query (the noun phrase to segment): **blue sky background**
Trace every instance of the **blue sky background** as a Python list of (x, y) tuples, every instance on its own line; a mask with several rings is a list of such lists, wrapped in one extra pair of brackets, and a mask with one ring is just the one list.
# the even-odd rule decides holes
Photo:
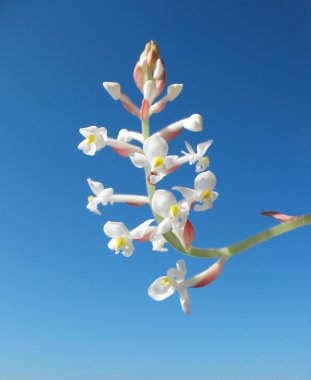
[[(167, 69), (168, 83), (184, 83), (183, 94), (150, 122), (153, 131), (193, 113), (202, 113), (205, 123), (204, 133), (198, 134), (186, 132), (171, 144), (170, 152), (177, 153), (184, 148), (184, 138), (194, 144), (212, 137), (215, 141), (210, 151), (211, 169), (217, 174), (219, 197), (212, 211), (193, 215), (191, 219), (196, 229), (196, 246), (225, 246), (273, 225), (273, 221), (258, 214), (271, 209), (295, 215), (310, 213), (311, 125), (310, 101), (311, 97), (311, 1), (161, 1), (154, 2), (98, 1), (34, 1), (2, 0), (0, 6), (0, 122), (2, 141), (0, 152), (1, 177), (0, 198), (1, 249), (0, 284), (0, 380), (141, 380), (203, 378), (217, 380), (306, 380), (311, 378), (310, 354), (311, 322), (310, 290), (311, 238), (310, 227), (292, 232), (241, 254), (228, 262), (221, 277), (209, 287), (191, 290), (192, 314), (190, 318), (182, 314), (177, 295), (160, 304), (153, 301), (145, 294), (149, 284), (182, 257), (177, 252), (153, 253), (147, 243), (136, 245), (135, 254), (129, 259), (115, 255), (105, 247), (108, 241), (101, 229), (106, 220), (125, 221), (131, 229), (151, 216), (147, 207), (137, 209), (121, 205), (105, 208), (100, 218), (84, 209), (89, 191), (86, 178), (90, 177), (114, 188), (116, 192), (144, 193), (143, 173), (107, 148), (91, 159), (75, 148), (81, 140), (78, 129), (90, 125), (105, 126), (114, 138), (121, 128), (139, 130), (139, 123), (104, 91), (101, 81), (117, 81), (138, 104), (140, 95), (132, 80), (132, 70), (146, 42), (154, 38), (159, 44)], [(184, 167), (161, 183), (161, 188), (176, 185), (192, 186), (194, 175), (192, 167)], [(189, 274), (193, 275), (209, 266), (212, 261), (186, 258)]]

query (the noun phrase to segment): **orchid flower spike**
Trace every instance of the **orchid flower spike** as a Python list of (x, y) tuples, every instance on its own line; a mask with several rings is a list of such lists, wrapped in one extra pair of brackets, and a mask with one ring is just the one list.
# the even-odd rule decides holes
[(94, 181), (93, 181), (89, 178), (88, 177), (87, 181), (95, 197), (91, 195), (91, 196), (88, 197), (88, 203), (87, 208), (92, 212), (93, 212), (98, 215), (102, 215), (98, 209), (98, 205), (101, 203), (104, 207), (105, 206), (109, 203), (108, 202), (112, 203), (111, 199), (113, 194), (113, 190), (114, 189), (110, 188), (105, 189), (102, 183)]
[(218, 197), (218, 192), (213, 191), (216, 185), (216, 178), (213, 172), (207, 171), (200, 174), (196, 176), (194, 183), (194, 190), (186, 187), (176, 186), (171, 189), (179, 191), (183, 194), (184, 200), (189, 204), (190, 208), (194, 202), (198, 202), (202, 204), (195, 205), (194, 210), (197, 211), (203, 211), (212, 207), (213, 203)]
[(167, 141), (169, 141), (178, 136), (181, 132), (183, 128), (193, 132), (198, 132), (203, 130), (203, 123), (202, 116), (198, 114), (194, 114), (189, 117), (178, 121), (169, 125), (158, 132), (156, 133), (159, 135)]
[(205, 154), (207, 150), (213, 142), (213, 140), (208, 140), (197, 145), (197, 152), (195, 152), (191, 145), (187, 142), (185, 141), (186, 146), (188, 150), (188, 152), (182, 151), (182, 152), (185, 156), (191, 165), (197, 162), (196, 167), (196, 173), (199, 173), (205, 170), (209, 165), (209, 157), (203, 155)]
[(188, 292), (188, 287), (196, 288), (205, 286), (213, 282), (220, 274), (225, 260), (221, 258), (205, 271), (189, 279), (185, 280), (185, 276), (187, 272), (184, 260), (177, 261), (176, 265), (176, 269), (174, 268), (169, 269), (166, 276), (161, 276), (152, 283), (148, 289), (148, 295), (153, 299), (157, 301), (161, 301), (171, 296), (176, 290), (179, 294), (182, 310), (189, 315), (191, 311), (190, 308), (190, 300)]
[(117, 255), (121, 249), (122, 254), (126, 257), (130, 257), (134, 251), (132, 240), (143, 241), (148, 237), (149, 231), (148, 227), (152, 223), (154, 219), (150, 219), (136, 227), (136, 228), (130, 231), (127, 228), (122, 222), (113, 222), (109, 221), (104, 225), (103, 230), (106, 235), (111, 238), (108, 244), (109, 249), (113, 250)]
[(139, 168), (147, 168), (149, 172), (149, 180), (152, 185), (160, 181), (162, 178), (175, 169), (178, 156), (167, 156), (168, 150), (168, 145), (166, 141), (161, 137), (157, 135), (153, 135), (144, 141), (143, 148), (143, 153), (134, 153), (130, 155), (130, 159), (134, 165)]
[(79, 131), (85, 139), (78, 145), (78, 149), (83, 151), (86, 155), (94, 156), (96, 152), (100, 150), (106, 146), (108, 139), (107, 133), (107, 129), (103, 127), (99, 128), (95, 126), (89, 126), (91, 127), (82, 128), (81, 127)]
[(183, 246), (186, 246), (184, 239), (185, 228), (189, 211), (189, 205), (185, 202), (177, 202), (175, 196), (170, 192), (166, 190), (157, 190), (154, 194), (152, 200), (152, 207), (153, 211), (163, 219), (158, 226), (156, 230), (155, 235), (163, 235), (171, 230), (177, 237), (180, 241)]

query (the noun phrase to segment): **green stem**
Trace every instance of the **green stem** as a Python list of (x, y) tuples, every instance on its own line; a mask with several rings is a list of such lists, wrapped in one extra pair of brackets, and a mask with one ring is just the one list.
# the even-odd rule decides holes
[[(205, 249), (193, 247), (190, 250), (186, 251), (185, 250), (176, 236), (171, 232), (166, 233), (164, 236), (168, 243), (178, 251), (193, 257), (206, 258), (215, 258), (224, 256), (228, 258), (237, 254), (245, 250), (270, 239), (277, 236), (293, 230), (306, 225), (311, 224), (311, 214), (307, 214), (296, 218), (288, 222), (274, 226), (239, 242), (226, 247), (218, 248), (207, 248)], [(142, 133), (145, 140), (149, 137), (149, 120), (142, 121)], [(149, 185), (147, 179), (146, 181), (150, 207), (151, 205), (152, 198), (156, 189), (155, 186)], [(158, 224), (162, 219), (152, 211), (152, 212)], [(148, 174), (145, 168), (146, 180)]]

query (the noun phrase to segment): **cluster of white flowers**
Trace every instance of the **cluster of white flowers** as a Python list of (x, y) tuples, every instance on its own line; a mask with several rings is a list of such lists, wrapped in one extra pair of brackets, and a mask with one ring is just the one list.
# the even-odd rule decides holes
[[(93, 126), (79, 129), (84, 139), (78, 147), (84, 154), (92, 156), (108, 145), (117, 153), (124, 157), (128, 157), (136, 168), (144, 168), (146, 175), (146, 183), (148, 190), (148, 196), (116, 194), (113, 188), (105, 188), (103, 184), (90, 179), (87, 180), (93, 195), (89, 196), (87, 207), (91, 212), (100, 215), (99, 207), (120, 202), (135, 206), (149, 204), (157, 222), (153, 226), (154, 219), (150, 219), (131, 230), (121, 221), (107, 221), (103, 227), (104, 233), (111, 239), (107, 247), (116, 253), (120, 252), (126, 257), (132, 256), (135, 248), (133, 242), (140, 242), (151, 241), (153, 250), (160, 251), (167, 251), (165, 245), (171, 233), (177, 238), (185, 254), (190, 251), (194, 237), (194, 230), (189, 220), (190, 211), (204, 211), (211, 208), (219, 193), (214, 191), (216, 184), (216, 178), (214, 173), (206, 170), (209, 165), (209, 159), (206, 153), (213, 140), (205, 141), (197, 145), (196, 150), (186, 141), (186, 151), (181, 151), (181, 154), (169, 155), (168, 141), (179, 135), (183, 128), (193, 132), (198, 132), (203, 130), (202, 116), (194, 114), (167, 126), (149, 137), (149, 119), (151, 115), (162, 111), (168, 102), (172, 102), (180, 93), (183, 87), (181, 84), (173, 84), (167, 87), (167, 93), (159, 100), (154, 102), (164, 89), (166, 78), (166, 73), (163, 61), (160, 57), (158, 47), (153, 40), (147, 44), (134, 69), (134, 81), (142, 93), (143, 97), (140, 109), (122, 92), (120, 84), (112, 82), (104, 82), (103, 86), (114, 100), (120, 100), (127, 111), (140, 119), (143, 125), (142, 133), (125, 129), (120, 130), (116, 139), (108, 137), (106, 128)], [(221, 258), (206, 271), (185, 281), (186, 268), (183, 260), (177, 261), (177, 269), (168, 270), (167, 275), (158, 279), (150, 286), (148, 293), (154, 300), (163, 300), (178, 290), (182, 306), (184, 313), (190, 313), (190, 304), (187, 287), (199, 287), (211, 283), (220, 273), (225, 259)], [(182, 194), (179, 201), (171, 191), (154, 188), (164, 177), (170, 174), (183, 165), (187, 163), (191, 165), (195, 164), (196, 175), (193, 188), (175, 186), (171, 189)]]

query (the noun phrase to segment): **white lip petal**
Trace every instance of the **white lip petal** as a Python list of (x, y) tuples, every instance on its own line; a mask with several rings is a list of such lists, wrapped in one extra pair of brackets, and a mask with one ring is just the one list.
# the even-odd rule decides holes
[(172, 295), (175, 291), (175, 288), (171, 286), (167, 286), (167, 287), (162, 285), (162, 281), (166, 278), (163, 276), (154, 281), (150, 286), (148, 289), (148, 294), (153, 300), (157, 301), (161, 301), (167, 298)]
[(84, 146), (83, 153), (87, 154), (85, 155), (93, 156), (95, 155), (97, 148), (96, 150), (96, 145), (95, 143), (87, 144), (87, 142)]
[(131, 240), (126, 240), (126, 244), (125, 245), (122, 249), (122, 253), (125, 257), (129, 257), (133, 254), (134, 250), (134, 247)]
[(143, 154), (139, 153), (134, 153), (129, 156), (134, 166), (139, 167), (137, 168), (149, 167), (150, 165), (149, 159)]
[(129, 238), (130, 236), (130, 234), (128, 230), (125, 225), (121, 222), (113, 222), (109, 221), (104, 225), (103, 229), (105, 234), (109, 237), (113, 239), (116, 239), (120, 237)]
[(160, 157), (164, 158), (167, 156), (168, 150), (168, 145), (166, 141), (161, 137), (157, 135), (153, 135), (147, 139), (146, 140), (143, 145), (143, 149), (145, 154), (151, 160), (156, 157)]
[(149, 225), (155, 220), (153, 219), (151, 219), (144, 222), (138, 226), (134, 229), (130, 231), (131, 238), (134, 239), (140, 239), (144, 236), (145, 236), (148, 230)]
[(97, 196), (104, 190), (104, 187), (102, 183), (94, 181), (89, 178), (88, 177), (87, 181), (93, 193)]
[(170, 192), (166, 190), (157, 190), (154, 194), (152, 200), (152, 208), (155, 213), (164, 218), (168, 217), (169, 216), (169, 212), (170, 206), (177, 203), (175, 196)]
[(111, 239), (108, 243), (108, 245), (107, 243), (109, 249), (115, 251), (115, 253), (118, 253), (116, 249), (116, 241), (115, 239)]
[(207, 189), (212, 190), (215, 188), (216, 184), (216, 178), (213, 172), (209, 171), (207, 171), (202, 173), (201, 173), (195, 178), (194, 185), (195, 190), (203, 190)]
[(198, 155), (202, 156), (200, 157), (204, 156), (204, 155), (209, 147), (210, 147), (213, 142), (213, 140), (209, 140), (205, 142), (203, 142), (197, 145), (197, 151)]
[(195, 205), (194, 210), (197, 211), (204, 211), (211, 208), (212, 206), (212, 202), (209, 200), (205, 201), (202, 205), (200, 204)]

